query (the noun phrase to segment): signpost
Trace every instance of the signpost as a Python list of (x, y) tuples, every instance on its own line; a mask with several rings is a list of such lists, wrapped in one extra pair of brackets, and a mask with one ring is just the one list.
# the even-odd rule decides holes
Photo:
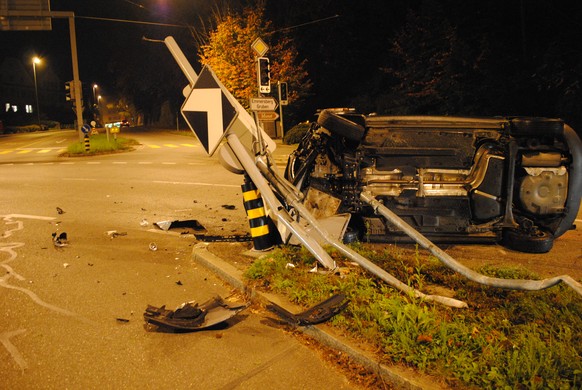
[(279, 114), (275, 112), (271, 111), (260, 111), (258, 112), (257, 113), (257, 117), (259, 121), (267, 122), (271, 122), (276, 120), (279, 118)]
[(266, 97), (262, 98), (251, 98), (250, 101), (250, 109), (253, 111), (274, 111), (277, 107), (278, 105), (276, 100), (272, 97)]
[(28, 0), (26, 1), (0, 1), (0, 30), (9, 31), (33, 31), (52, 30), (52, 20), (50, 14), (50, 0)]

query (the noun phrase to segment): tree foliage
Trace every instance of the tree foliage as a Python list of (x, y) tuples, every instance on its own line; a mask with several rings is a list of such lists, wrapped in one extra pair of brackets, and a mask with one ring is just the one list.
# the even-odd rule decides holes
[(225, 86), (242, 104), (248, 107), (248, 99), (257, 95), (256, 55), (251, 48), (252, 43), (259, 37), (270, 46), (267, 55), (270, 59), (272, 84), (278, 81), (287, 82), (289, 87), (288, 99), (291, 104), (296, 104), (308, 95), (311, 87), (311, 83), (305, 70), (305, 61), (299, 61), (297, 50), (291, 38), (282, 34), (273, 33), (272, 25), (265, 17), (264, 7), (259, 6), (245, 8), (242, 13), (228, 12), (224, 14), (215, 11), (216, 27), (209, 31), (205, 31), (203, 42), (199, 49), (199, 56), (201, 64), (210, 66)]

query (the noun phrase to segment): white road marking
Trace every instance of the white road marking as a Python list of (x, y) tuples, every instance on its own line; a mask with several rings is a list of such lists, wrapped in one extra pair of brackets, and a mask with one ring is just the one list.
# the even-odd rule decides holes
[(153, 183), (159, 184), (163, 184), (184, 185), (189, 185), (208, 186), (221, 187), (236, 188), (240, 188), (240, 185), (219, 184), (211, 183), (189, 182), (184, 182), (162, 181), (153, 181)]
[(92, 178), (62, 178), (62, 180), (69, 181), (95, 181), (98, 179)]
[(11, 343), (9, 339), (14, 336), (16, 336), (26, 332), (26, 329), (20, 329), (15, 331), (9, 332), (4, 332), (0, 334), (0, 341), (4, 346), (21, 369), (24, 370), (28, 368), (28, 365), (23, 357), (15, 346)]

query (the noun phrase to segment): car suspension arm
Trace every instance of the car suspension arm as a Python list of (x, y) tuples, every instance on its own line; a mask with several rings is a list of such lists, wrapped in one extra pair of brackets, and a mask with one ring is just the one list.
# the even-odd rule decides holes
[(383, 216), (391, 223), (406, 234), (421, 246), (429, 251), (448, 267), (464, 276), (470, 280), (488, 286), (519, 290), (543, 290), (562, 282), (574, 289), (578, 294), (582, 295), (582, 285), (568, 275), (564, 275), (542, 280), (508, 279), (495, 278), (486, 276), (474, 271), (458, 262), (446, 253), (381, 203), (369, 192), (361, 192), (360, 199), (372, 207), (375, 213)]

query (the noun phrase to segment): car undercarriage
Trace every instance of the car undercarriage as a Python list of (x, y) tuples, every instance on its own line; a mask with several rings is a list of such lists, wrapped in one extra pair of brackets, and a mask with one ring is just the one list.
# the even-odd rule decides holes
[(582, 188), (582, 145), (575, 132), (559, 119), (535, 118), (481, 118), (421, 116), (365, 116), (346, 109), (329, 109), (322, 111), (289, 159), (285, 175), (305, 196), (305, 206), (319, 218), (341, 213), (351, 213), (350, 237), (373, 242), (407, 242), (410, 238), (360, 200), (359, 193), (368, 192), (419, 232), (437, 243), (470, 243), (499, 242), (511, 249), (527, 252), (541, 253), (551, 250), (554, 240), (572, 227), (579, 207)]

